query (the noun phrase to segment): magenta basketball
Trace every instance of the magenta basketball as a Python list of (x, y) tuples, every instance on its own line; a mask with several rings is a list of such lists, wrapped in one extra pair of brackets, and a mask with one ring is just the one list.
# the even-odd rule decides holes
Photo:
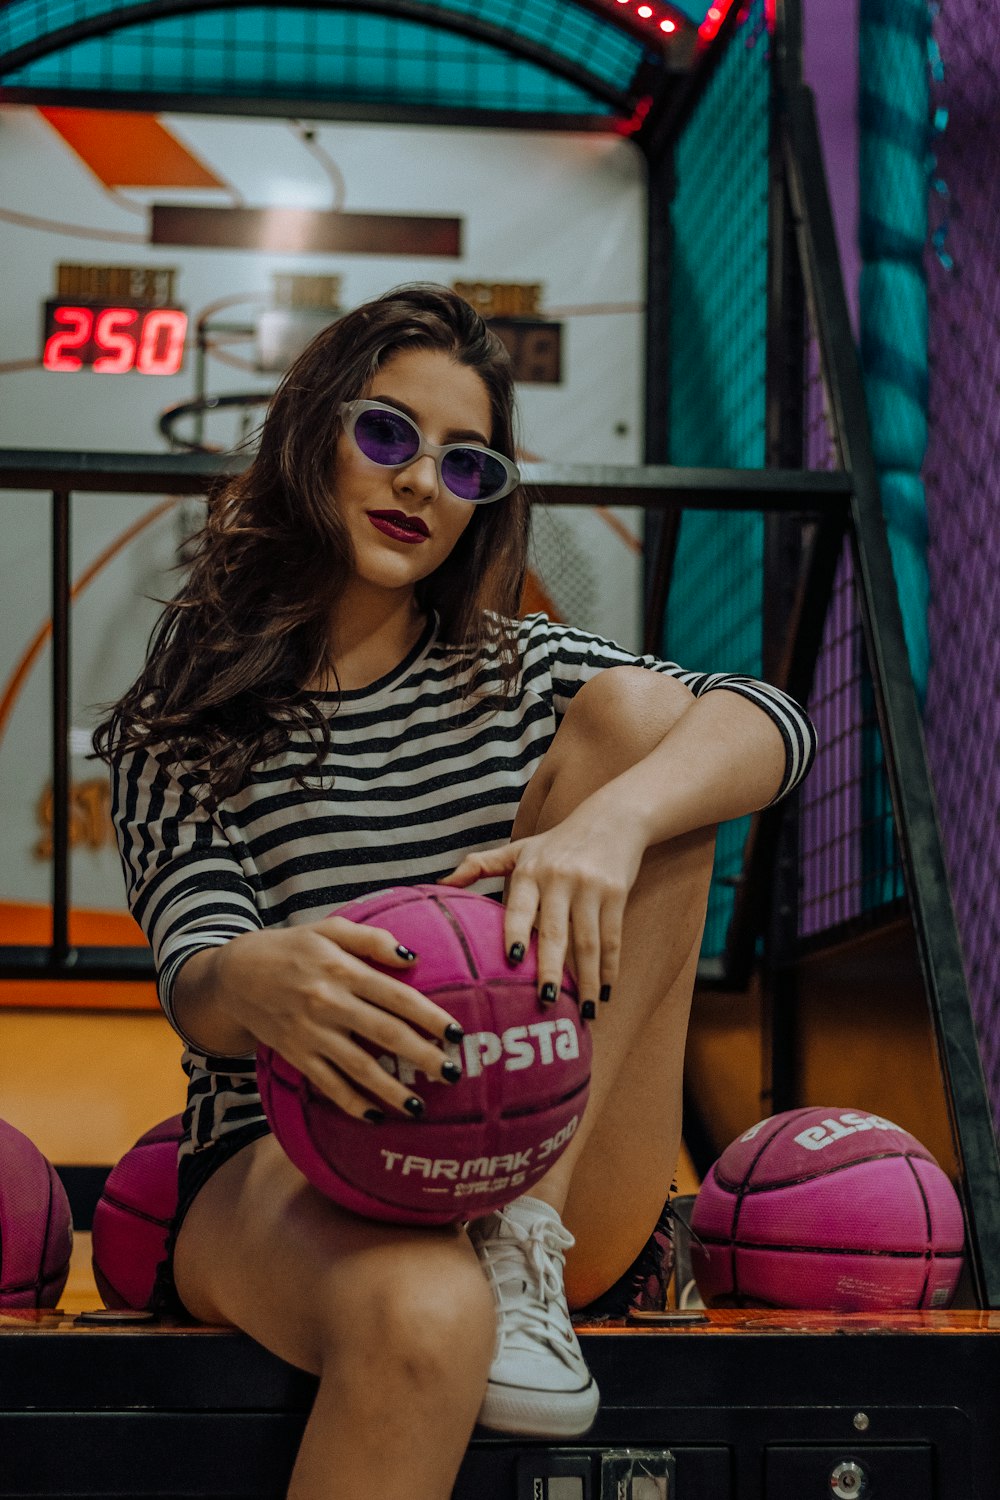
[(427, 1108), (419, 1122), (390, 1115), (379, 1126), (354, 1119), (325, 1097), (271, 1049), (259, 1047), (257, 1071), (265, 1112), (286, 1154), (315, 1186), (339, 1204), (367, 1217), (398, 1223), (440, 1224), (480, 1216), (525, 1193), (556, 1161), (578, 1128), (588, 1096), (591, 1052), (590, 1035), (579, 1017), (575, 984), (566, 971), (555, 1003), (542, 1007), (537, 997), (536, 941), (518, 966), (508, 960), (504, 945), (504, 907), (483, 895), (446, 886), (420, 885), (389, 889), (339, 908), (336, 915), (385, 929), (418, 955), (404, 980), (455, 1017), (466, 1037), (449, 1051), (464, 1073), (454, 1086), (431, 1079), (369, 1046), (384, 1068), (417, 1089)]
[(92, 1232), (92, 1258), (95, 1280), (105, 1306), (114, 1309), (144, 1309), (150, 1305), (157, 1265), (163, 1259), (169, 1227), (177, 1206), (177, 1153), (182, 1131), (182, 1116), (178, 1114), (147, 1131), (111, 1170), (94, 1213)]
[(0, 1310), (56, 1307), (68, 1277), (73, 1240), (72, 1217), (67, 1194), (53, 1166), (28, 1137), (0, 1119)]
[(793, 1110), (760, 1121), (730, 1145), (711, 1169), (697, 1197), (692, 1216), (692, 1267), (705, 1304), (853, 1311), (940, 1308), (950, 1305), (961, 1269), (964, 1234), (962, 1209), (950, 1180), (927, 1149), (909, 1133), (880, 1116), (860, 1110), (822, 1107)]

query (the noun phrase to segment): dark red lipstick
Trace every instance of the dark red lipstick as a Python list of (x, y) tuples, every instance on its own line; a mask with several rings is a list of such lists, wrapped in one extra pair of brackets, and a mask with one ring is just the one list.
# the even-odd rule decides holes
[(370, 521), (378, 529), (393, 539), (409, 543), (421, 542), (429, 537), (429, 530), (421, 518), (398, 511), (367, 512)]

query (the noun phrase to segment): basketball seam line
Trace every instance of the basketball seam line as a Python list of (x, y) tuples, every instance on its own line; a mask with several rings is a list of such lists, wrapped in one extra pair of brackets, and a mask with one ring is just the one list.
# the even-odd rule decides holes
[[(816, 1171), (796, 1177), (788, 1177), (755, 1184), (748, 1184), (745, 1178), (738, 1182), (722, 1177), (716, 1167), (715, 1180), (721, 1190), (739, 1198), (793, 1186), (831, 1176), (837, 1172), (875, 1161), (896, 1159), (925, 1161), (934, 1166), (940, 1165), (928, 1155), (922, 1156), (909, 1150), (876, 1152), (844, 1162), (818, 1166)], [(747, 1170), (752, 1171), (759, 1157), (755, 1159)]]
[(864, 1256), (874, 1258), (893, 1258), (913, 1260), (936, 1259), (960, 1259), (964, 1254), (964, 1248), (959, 1250), (939, 1250), (933, 1247), (918, 1251), (854, 1248), (842, 1246), (815, 1246), (759, 1241), (717, 1239), (701, 1233), (699, 1237), (703, 1244), (738, 1249), (772, 1251), (780, 1253), (801, 1253), (806, 1254)]
[[(930, 1208), (924, 1186), (911, 1161), (908, 1154), (904, 1159), (916, 1183), (924, 1209), (927, 1236), (929, 1243), (933, 1238), (933, 1226)], [(927, 1295), (932, 1265), (928, 1265), (918, 1305), (922, 1306)]]
[(474, 980), (479, 981), (481, 977), (478, 971), (473, 954), (464, 931), (454, 915), (443, 901), (436, 895), (432, 894), (429, 899), (432, 900), (453, 930), (464, 953), (471, 976)]
[(152, 1214), (105, 1191), (102, 1195), (102, 1201), (122, 1210), (137, 1218), (153, 1224), (160, 1228), (168, 1229), (173, 1218), (173, 1213), (166, 1219), (161, 1219)]
[[(753, 1156), (741, 1183), (736, 1186), (735, 1199), (731, 1221), (731, 1233), (733, 1245), (733, 1252), (731, 1256), (731, 1278), (735, 1295), (740, 1296), (735, 1246), (739, 1220), (744, 1196), (748, 1190), (746, 1182), (769, 1145), (779, 1136), (786, 1127), (798, 1122), (802, 1116), (810, 1113), (810, 1107), (803, 1107), (796, 1111), (765, 1139)], [(720, 1181), (717, 1166), (713, 1170), (716, 1181)]]

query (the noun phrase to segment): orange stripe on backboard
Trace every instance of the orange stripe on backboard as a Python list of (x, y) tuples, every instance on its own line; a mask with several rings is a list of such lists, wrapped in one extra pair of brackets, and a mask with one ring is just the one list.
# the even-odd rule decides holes
[[(81, 908), (75, 908), (69, 911), (69, 939), (72, 944), (82, 945), (133, 946), (144, 947), (146, 943), (143, 933), (133, 917), (128, 912)], [(30, 903), (0, 900), (0, 944), (46, 945), (51, 941), (51, 906)]]
[[(0, 1008), (133, 1010), (154, 1011), (159, 1009), (155, 983), (139, 981), (52, 980), (40, 979), (27, 981), (0, 980)], [(145, 947), (145, 939), (130, 913), (87, 909), (74, 909), (69, 912), (69, 937), (72, 945), (83, 945)], [(47, 945), (51, 940), (51, 907), (0, 900), (0, 944)]]
[(52, 107), (41, 107), (39, 112), (106, 187), (225, 188), (226, 184), (187, 149), (155, 116), (141, 113)]

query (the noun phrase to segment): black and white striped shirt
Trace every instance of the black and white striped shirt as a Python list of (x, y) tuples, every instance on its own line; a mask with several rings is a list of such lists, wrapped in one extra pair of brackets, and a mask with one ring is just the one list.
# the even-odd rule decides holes
[[(610, 642), (535, 614), (517, 623), (519, 675), (507, 707), (492, 713), (464, 692), (461, 652), (439, 640), (434, 618), (406, 659), (383, 678), (360, 690), (315, 695), (334, 712), (331, 747), (315, 790), (303, 790), (292, 774), (310, 762), (314, 744), (304, 731), (295, 732), (285, 753), (259, 763), (241, 792), (211, 807), (199, 795), (201, 780), (183, 767), (147, 750), (128, 752), (115, 764), (112, 808), (131, 909), (152, 945), (163, 1011), (187, 1044), (182, 1064), (190, 1079), (183, 1154), (210, 1144), (224, 1133), (263, 1118), (252, 1056), (220, 1059), (197, 1051), (177, 1025), (172, 1006), (172, 988), (181, 965), (196, 952), (265, 926), (313, 923), (347, 902), (387, 886), (435, 882), (451, 872), (466, 854), (508, 843), (521, 795), (550, 743), (570, 701), (582, 684), (605, 668), (634, 664), (677, 677), (697, 696), (719, 688), (736, 692), (758, 704), (779, 727), (787, 752), (780, 798), (803, 778), (816, 752), (814, 730), (803, 710), (781, 691), (744, 675), (693, 673), (649, 655), (636, 656)], [(477, 673), (477, 684), (490, 692), (500, 685), (496, 665), (487, 654)], [(501, 894), (503, 879), (476, 882), (477, 891)]]

